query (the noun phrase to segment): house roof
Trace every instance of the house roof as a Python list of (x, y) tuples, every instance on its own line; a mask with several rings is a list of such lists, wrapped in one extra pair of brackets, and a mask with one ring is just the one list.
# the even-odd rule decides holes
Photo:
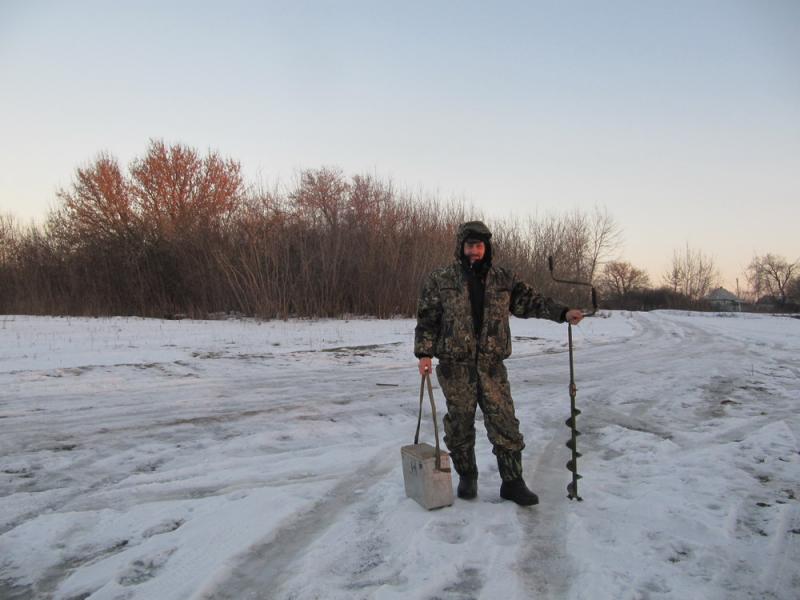
[(732, 293), (724, 288), (720, 287), (711, 291), (706, 297), (707, 300), (714, 301), (724, 301), (741, 302), (741, 300)]

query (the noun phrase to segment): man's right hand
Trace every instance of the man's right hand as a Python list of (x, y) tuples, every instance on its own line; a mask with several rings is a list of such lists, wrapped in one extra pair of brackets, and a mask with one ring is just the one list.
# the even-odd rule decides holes
[(419, 371), (422, 377), (427, 373), (432, 373), (432, 359), (429, 357), (423, 357), (419, 359)]
[(578, 309), (569, 309), (565, 315), (565, 320), (572, 325), (577, 325), (584, 317), (582, 310)]

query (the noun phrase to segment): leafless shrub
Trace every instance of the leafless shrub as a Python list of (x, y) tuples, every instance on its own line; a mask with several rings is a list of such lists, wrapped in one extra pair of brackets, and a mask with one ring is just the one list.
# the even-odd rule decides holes
[[(340, 170), (330, 167), (302, 171), (287, 190), (244, 187), (238, 163), (212, 152), (203, 158), (192, 148), (152, 140), (143, 157), (134, 159), (125, 171), (110, 154), (101, 154), (88, 165), (77, 169), (72, 185), (58, 192), (59, 205), (42, 226), (21, 230), (9, 219), (0, 219), (0, 311), (51, 314), (133, 314), (149, 316), (184, 314), (200, 317), (210, 313), (233, 311), (261, 317), (367, 315), (385, 316), (413, 314), (421, 281), (434, 268), (454, 260), (456, 228), (462, 221), (483, 218), (479, 212), (462, 204), (397, 190), (392, 182), (369, 175), (345, 176)], [(543, 292), (575, 305), (587, 304), (586, 290), (571, 290), (553, 283), (547, 270), (547, 256), (555, 256), (561, 277), (589, 279), (614, 247), (618, 229), (608, 213), (599, 211), (523, 220), (492, 221), (497, 263), (510, 267)]]
[(791, 299), (797, 287), (798, 275), (800, 271), (800, 259), (790, 263), (783, 256), (768, 254), (761, 256), (755, 256), (746, 269), (746, 275), (752, 294), (756, 300), (766, 295), (773, 297), (778, 304), (784, 305)]
[(691, 249), (687, 244), (684, 249), (674, 251), (671, 269), (665, 273), (663, 277), (664, 284), (674, 292), (682, 294), (693, 300), (698, 300), (706, 296), (719, 281), (719, 274), (712, 258), (697, 250)]
[(650, 281), (646, 272), (625, 261), (612, 261), (605, 264), (600, 273), (598, 284), (598, 289), (604, 301), (604, 305), (610, 308), (634, 309), (639, 308), (633, 301), (633, 294), (644, 290), (650, 287)]

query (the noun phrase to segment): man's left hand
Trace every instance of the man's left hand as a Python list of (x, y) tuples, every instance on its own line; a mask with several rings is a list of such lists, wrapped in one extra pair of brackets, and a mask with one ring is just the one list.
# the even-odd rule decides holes
[(582, 310), (578, 309), (569, 309), (565, 316), (565, 320), (572, 325), (577, 325), (584, 317)]

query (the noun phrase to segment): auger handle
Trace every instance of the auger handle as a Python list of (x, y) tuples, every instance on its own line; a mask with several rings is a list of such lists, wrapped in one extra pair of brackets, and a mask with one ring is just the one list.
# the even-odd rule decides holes
[(584, 317), (593, 316), (597, 311), (598, 307), (596, 289), (591, 283), (587, 282), (560, 279), (555, 277), (554, 270), (554, 260), (551, 254), (548, 258), (548, 264), (552, 279), (557, 282), (573, 285), (589, 287), (591, 288), (592, 311), (582, 310), (582, 312)]

